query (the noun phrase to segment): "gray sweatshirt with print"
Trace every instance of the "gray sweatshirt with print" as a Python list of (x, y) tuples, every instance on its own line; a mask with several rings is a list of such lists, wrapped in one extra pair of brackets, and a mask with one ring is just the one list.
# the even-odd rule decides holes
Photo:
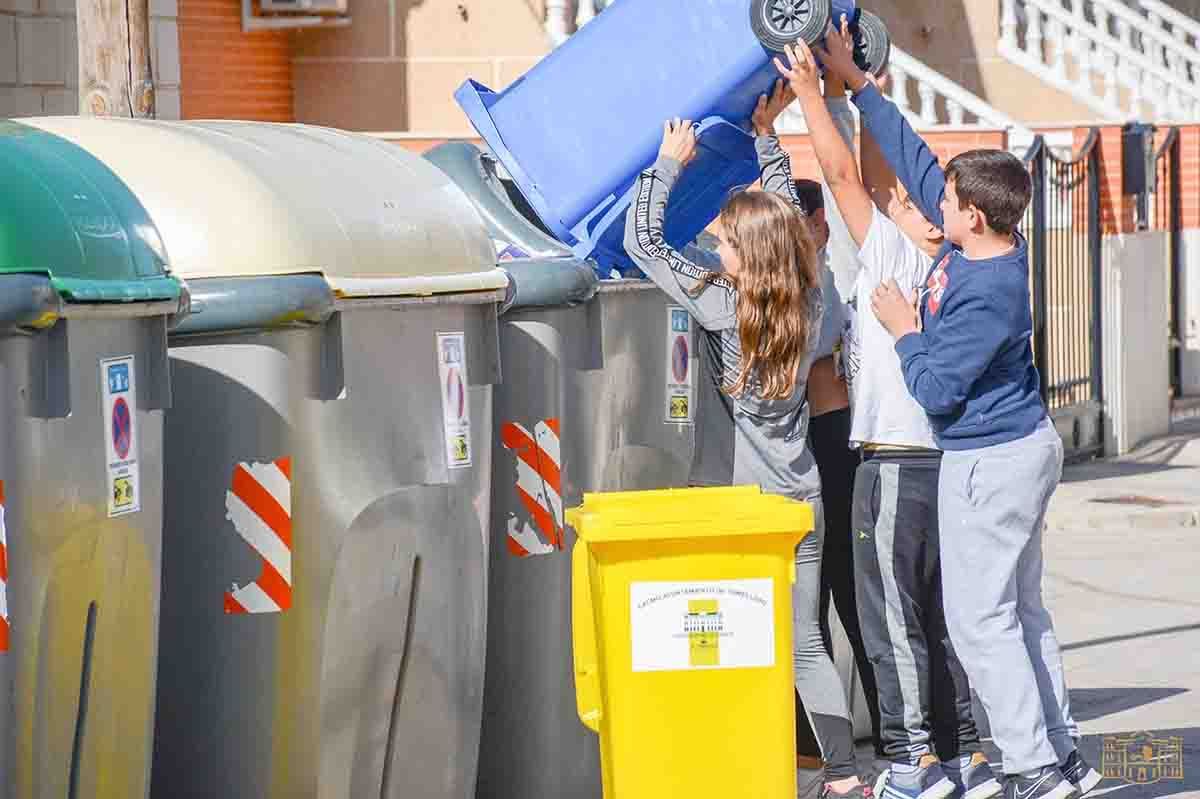
[[(696, 443), (690, 482), (694, 485), (758, 484), (766, 492), (807, 500), (820, 496), (820, 483), (813, 455), (807, 444), (809, 409), (805, 384), (818, 342), (824, 305), (819, 285), (810, 292), (808, 350), (800, 364), (794, 389), (787, 399), (762, 399), (753, 380), (741, 397), (731, 397), (721, 389), (736, 379), (741, 356), (736, 317), (737, 295), (731, 281), (719, 278), (705, 286), (696, 296), (692, 296), (708, 271), (721, 271), (715, 254), (690, 247), (683, 253), (666, 244), (662, 229), (670, 193), (682, 170), (676, 160), (661, 156), (652, 167), (640, 173), (635, 200), (627, 216), (625, 247), (631, 258), (663, 291), (692, 314), (702, 330), (698, 349), (705, 362), (708, 383), (697, 392)], [(792, 182), (789, 159), (775, 136), (760, 136), (756, 140), (763, 190), (781, 195), (800, 208)]]

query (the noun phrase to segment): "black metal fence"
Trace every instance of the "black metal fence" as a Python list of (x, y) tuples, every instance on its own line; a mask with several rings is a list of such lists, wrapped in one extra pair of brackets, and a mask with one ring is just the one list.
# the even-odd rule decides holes
[(1182, 395), (1182, 365), (1183, 343), (1182, 316), (1183, 312), (1182, 281), (1182, 191), (1180, 174), (1181, 160), (1180, 132), (1178, 128), (1169, 128), (1154, 155), (1153, 189), (1154, 205), (1152, 220), (1153, 229), (1168, 232), (1168, 249), (1170, 374), (1172, 397)]
[(1102, 304), (1101, 285), (1101, 218), (1099, 130), (1092, 129), (1082, 146), (1069, 159), (1054, 153), (1042, 136), (1037, 136), (1024, 158), (1033, 178), (1033, 200), (1022, 227), (1031, 247), (1031, 283), (1034, 329), (1034, 358), (1042, 379), (1043, 397), (1053, 420), (1065, 436), (1069, 459), (1077, 459), (1098, 454), (1103, 446)]

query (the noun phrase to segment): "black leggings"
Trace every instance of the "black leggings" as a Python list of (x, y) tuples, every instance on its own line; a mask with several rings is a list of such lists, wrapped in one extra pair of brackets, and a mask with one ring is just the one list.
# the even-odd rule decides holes
[[(843, 409), (818, 416), (810, 420), (809, 441), (817, 464), (822, 486), (826, 526), (821, 568), (820, 624), (825, 648), (832, 658), (832, 642), (828, 619), (831, 598), (848, 638), (870, 715), (876, 753), (880, 753), (880, 725), (875, 675), (864, 646), (857, 610), (851, 526), (853, 491), (856, 471), (860, 461), (859, 453), (849, 447), (851, 410)], [(798, 753), (816, 756), (820, 750), (808, 725), (798, 723)]]

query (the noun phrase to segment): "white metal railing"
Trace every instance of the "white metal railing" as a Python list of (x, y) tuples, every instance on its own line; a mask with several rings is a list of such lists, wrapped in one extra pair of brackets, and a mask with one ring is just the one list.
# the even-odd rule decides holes
[(1200, 76), (1200, 55), (1184, 52), (1175, 38), (1150, 25), (1146, 18), (1112, 0), (1002, 0), (999, 53), (1103, 116), (1114, 120), (1149, 116), (1160, 119), (1194, 119), (1200, 117), (1200, 87), (1188, 77), (1192, 68)]

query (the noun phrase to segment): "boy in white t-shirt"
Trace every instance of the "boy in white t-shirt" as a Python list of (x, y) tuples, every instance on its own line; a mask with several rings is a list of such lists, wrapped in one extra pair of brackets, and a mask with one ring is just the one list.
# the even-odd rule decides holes
[(860, 178), (852, 151), (840, 135), (821, 97), (816, 73), (792, 69), (785, 73), (799, 98), (822, 171), (852, 238), (858, 245), (861, 264), (843, 343), (843, 359), (853, 405), (851, 444), (860, 448), (864, 458), (856, 476), (852, 525), (858, 606), (863, 638), (875, 672), (880, 706), (882, 755), (890, 766), (876, 785), (876, 794), (891, 799), (943, 799), (952, 795), (980, 799), (996, 796), (1002, 790), (984, 757), (972, 713), (968, 680), (950, 645), (942, 604), (938, 546), (938, 489), (941, 452), (937, 450), (925, 410), (909, 395), (892, 337), (870, 310), (871, 292), (892, 279), (915, 298), (943, 241), (942, 231), (930, 224), (907, 198), (897, 195), (895, 177), (867, 133), (862, 133), (863, 169), (870, 191)]

